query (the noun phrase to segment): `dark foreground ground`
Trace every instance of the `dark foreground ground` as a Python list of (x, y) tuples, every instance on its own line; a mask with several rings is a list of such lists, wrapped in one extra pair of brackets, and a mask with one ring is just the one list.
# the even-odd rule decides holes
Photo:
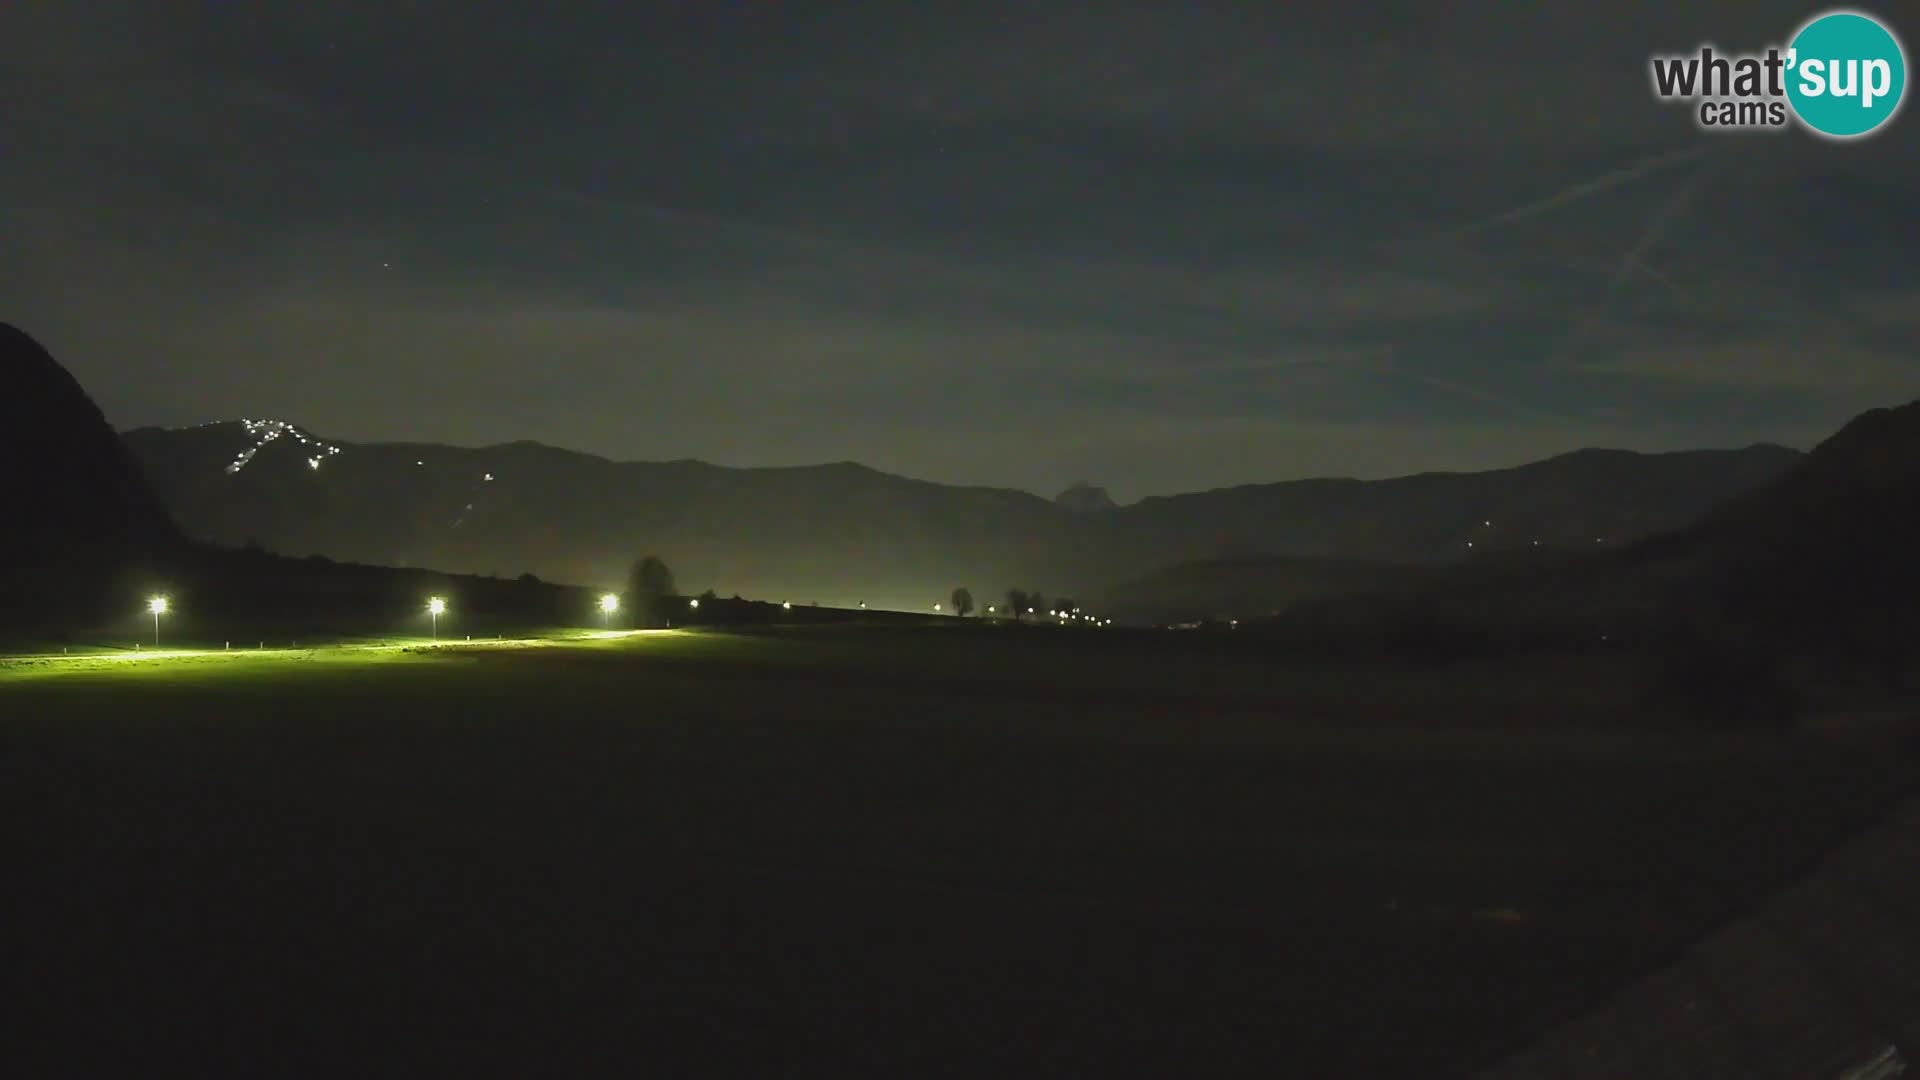
[(1, 978), (12, 1075), (427, 1072), (924, 1075), (1047, 1074), (1447, 1076), (1490, 1061), (1662, 960), (1877, 816), (1909, 785), (1908, 761), (1795, 737), (1602, 731), (1627, 679), (1614, 658), (1554, 659), (1422, 669), (1274, 659), (1187, 637), (926, 629), (755, 634), (658, 634), (576, 644), (0, 665)]

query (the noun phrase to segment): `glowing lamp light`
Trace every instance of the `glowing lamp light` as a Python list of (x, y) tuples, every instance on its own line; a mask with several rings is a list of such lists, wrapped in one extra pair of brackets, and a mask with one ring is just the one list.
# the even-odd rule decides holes
[(689, 605), (690, 609), (698, 610), (699, 606), (699, 600), (696, 598), (689, 600)]
[(939, 603), (935, 603), (933, 606), (933, 610), (936, 612), (940, 612), (942, 609), (942, 605)]
[(792, 610), (792, 603), (789, 601), (782, 604), (783, 610)]
[(435, 596), (430, 598), (428, 602), (428, 610), (430, 617), (433, 638), (437, 641), (437, 619), (448, 610), (446, 602), (442, 597)]
[(154, 638), (156, 649), (160, 644), (160, 630), (161, 616), (167, 613), (169, 609), (168, 599), (162, 595), (155, 595), (148, 600), (147, 610), (152, 614), (154, 622)]
[(600, 601), (600, 607), (603, 612), (607, 613), (611, 613), (618, 610), (619, 602), (617, 595), (613, 594), (607, 594), (602, 597)]

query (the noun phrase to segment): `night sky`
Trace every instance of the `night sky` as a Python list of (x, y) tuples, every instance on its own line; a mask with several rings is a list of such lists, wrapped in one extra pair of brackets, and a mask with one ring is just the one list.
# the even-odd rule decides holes
[[(821, 3), (527, 4), (388, 2), (377, 3), (0, 5), (0, 317), (34, 333), (81, 378), (119, 427), (275, 416), (345, 440), (538, 441), (624, 458), (783, 466), (848, 459), (925, 479), (1055, 490), (1084, 477), (1125, 498), (1234, 483), (1509, 465), (1589, 444), (1651, 449), (1815, 441), (1861, 410), (1920, 396), (1920, 121), (1911, 108), (1877, 137), (1844, 146), (1789, 132), (1712, 136), (1650, 94), (1647, 56), (1712, 43), (1734, 50), (1779, 43), (1816, 8), (1771, 0), (1610, 0), (1588, 4), (1121, 4), (825, 4)], [(1867, 5), (1894, 20), (1914, 56), (1920, 10)]]

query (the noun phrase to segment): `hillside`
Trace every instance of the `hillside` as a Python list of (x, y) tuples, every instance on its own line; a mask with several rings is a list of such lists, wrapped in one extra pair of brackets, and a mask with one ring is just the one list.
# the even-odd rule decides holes
[(1239, 487), (1142, 501), (1117, 514), (1133, 534), (1153, 538), (1157, 546), (1190, 550), (1212, 539), (1223, 549), (1209, 554), (1229, 557), (1284, 555), (1405, 562), (1442, 562), (1489, 549), (1584, 548), (1596, 542), (1621, 543), (1686, 527), (1722, 501), (1776, 479), (1801, 460), (1800, 452), (1769, 444), (1738, 450), (1704, 450), (1657, 454), (1591, 448), (1512, 468), (1474, 473), (1429, 473), (1379, 481), (1309, 480)]
[(340, 559), (593, 583), (617, 581), (636, 553), (659, 552), (686, 586), (781, 599), (918, 608), (940, 600), (961, 583), (986, 596), (1015, 585), (1080, 596), (1175, 564), (1221, 558), (1332, 558), (1439, 564), (1491, 547), (1625, 540), (1685, 525), (1721, 501), (1779, 475), (1801, 455), (1780, 447), (1670, 454), (1589, 451), (1491, 473), (1425, 475), (1385, 481), (1311, 480), (1221, 490), (1093, 511), (1013, 490), (946, 486), (903, 478), (849, 463), (774, 469), (725, 468), (697, 462), (623, 463), (527, 442), (471, 449), (425, 444), (350, 444), (322, 438), (287, 423), (252, 421), (127, 432), (126, 440), (166, 502), (193, 537), (232, 546), (253, 542), (290, 555), (321, 553)]
[(1920, 418), (1920, 400), (1897, 408), (1875, 410), (1860, 416), (1814, 449), (1798, 469), (1718, 510), (1683, 541), (1689, 559), (1712, 569), (1702, 576), (1701, 590), (1725, 617), (1783, 646), (1877, 667), (1889, 682), (1910, 681), (1920, 643), (1915, 611), (1920, 603)]
[(103, 413), (72, 376), (35, 339), (11, 325), (0, 323), (0, 461), (4, 466), (7, 527), (0, 531), (0, 551), (10, 566), (22, 558), (74, 561), (111, 553), (126, 554), (174, 545), (180, 539), (163, 507)]
[(104, 415), (80, 385), (37, 341), (13, 326), (0, 323), (0, 478), (5, 524), (0, 530), (0, 578), (6, 597), (0, 604), (0, 626), (42, 621), (53, 614), (92, 610), (110, 581), (141, 560), (178, 551), (185, 543)]
[[(457, 597), (467, 626), (570, 624), (590, 621), (588, 592), (557, 586), (277, 557), (261, 552), (226, 551), (191, 542), (177, 529), (127, 448), (81, 385), (33, 337), (0, 323), (0, 477), (4, 477), (5, 527), (0, 529), (0, 647), (40, 648), (55, 640), (102, 641), (118, 645), (146, 637), (146, 599), (157, 592), (170, 597), (169, 632), (182, 637), (232, 635), (238, 628), (260, 631), (414, 631), (424, 597), (435, 592)], [(335, 456), (311, 440), (302, 451), (310, 457)]]
[(1505, 558), (1471, 560), (1395, 589), (1372, 588), (1350, 567), (1345, 585), (1302, 600), (1262, 628), (1300, 641), (1418, 639), (1451, 647), (1472, 641), (1605, 642), (1651, 646), (1673, 668), (1664, 677), (1749, 685), (1784, 676), (1792, 664), (1803, 683), (1811, 671), (1828, 687), (1868, 680), (1883, 690), (1913, 689), (1920, 664), (1920, 559), (1920, 401), (1899, 408), (1874, 410), (1855, 419), (1784, 474), (1726, 502), (1692, 526), (1612, 548), (1566, 555), (1531, 566)]
[(126, 439), (196, 537), (233, 546), (254, 541), (272, 550), (402, 566), (431, 566), (588, 583), (618, 583), (628, 563), (644, 550), (665, 556), (683, 587), (803, 602), (913, 605), (946, 595), (937, 585), (1048, 573), (1047, 553), (1075, 549), (1080, 522), (1033, 495), (993, 489), (943, 487), (884, 474), (850, 463), (783, 469), (727, 469), (698, 462), (622, 463), (527, 442), (476, 449), (410, 444), (345, 445), (322, 441), (290, 426), (226, 423), (183, 431), (135, 430)]

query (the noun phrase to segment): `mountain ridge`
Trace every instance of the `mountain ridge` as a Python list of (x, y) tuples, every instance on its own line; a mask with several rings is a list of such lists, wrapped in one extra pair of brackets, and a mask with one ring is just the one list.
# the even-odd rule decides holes
[[(1372, 485), (1440, 478), (1473, 477), (1514, 472), (1564, 462), (1605, 458), (1617, 460), (1675, 459), (1688, 457), (1763, 453), (1803, 459), (1809, 452), (1785, 444), (1762, 440), (1739, 446), (1708, 447), (1647, 451), (1602, 446), (1582, 447), (1529, 461), (1483, 469), (1426, 470), (1375, 477), (1323, 474), (1223, 485), (1166, 494), (1147, 494), (1129, 502), (1115, 502), (1113, 509), (1130, 510), (1151, 503), (1303, 485)], [(373, 440), (361, 442), (327, 438), (328, 443), (360, 449), (400, 449), (417, 448), (470, 453), (541, 451), (613, 466), (693, 466), (735, 473), (784, 472), (845, 468), (912, 483), (951, 489), (1002, 492), (1058, 504), (1064, 495), (1084, 486), (1078, 482), (1051, 498), (1031, 489), (1000, 484), (954, 482), (924, 479), (850, 459), (783, 465), (729, 465), (695, 457), (647, 459), (613, 457), (532, 439), (468, 445), (410, 440)], [(230, 419), (183, 426), (141, 425), (117, 431), (122, 439), (144, 439), (240, 424), (242, 420)], [(1107, 488), (1084, 484), (1087, 490), (1105, 495)], [(311, 428), (281, 420), (312, 435)]]
[(28, 466), (9, 469), (6, 504), (11, 523), (0, 538), (0, 549), (34, 550), (48, 544), (54, 554), (76, 544), (129, 552), (178, 544), (180, 537), (163, 504), (147, 484), (139, 466), (86, 389), (36, 339), (14, 325), (0, 322), (0, 459)]
[[(227, 422), (182, 429), (133, 428), (123, 438), (191, 534), (202, 540), (362, 562), (604, 583), (618, 580), (626, 562), (646, 551), (663, 555), (688, 585), (779, 599), (916, 608), (938, 602), (960, 583), (987, 597), (1011, 586), (1084, 596), (1161, 567), (1210, 558), (1291, 557), (1441, 563), (1493, 546), (1632, 538), (1678, 527), (1799, 461), (1800, 453), (1779, 447), (1658, 453), (1594, 450), (1482, 473), (1428, 473), (1384, 480), (1307, 479), (1165, 496), (1089, 513), (1020, 489), (940, 484), (848, 462), (742, 468), (686, 459), (669, 462), (621, 461), (524, 440), (473, 448), (414, 442), (338, 443), (288, 423), (295, 437), (261, 441), (256, 427)], [(223, 472), (251, 448), (256, 456), (236, 474)]]

